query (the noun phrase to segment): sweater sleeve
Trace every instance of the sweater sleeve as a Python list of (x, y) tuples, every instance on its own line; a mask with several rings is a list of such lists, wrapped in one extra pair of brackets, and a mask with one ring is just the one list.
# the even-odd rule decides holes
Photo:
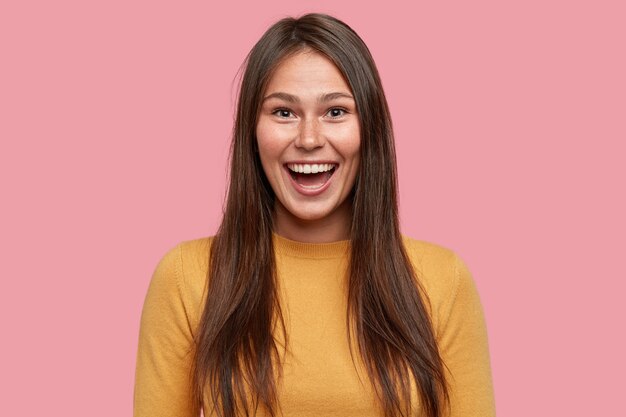
[(455, 282), (449, 298), (447, 308), (447, 319), (443, 324), (442, 331), (439, 337), (439, 343), (441, 354), (447, 368), (447, 376), (449, 384), (451, 405), (450, 412), (450, 417), (490, 417), (495, 416), (495, 405), (486, 326), (482, 307), (476, 287), (471, 274), (466, 265), (460, 257), (454, 254)]
[(200, 415), (199, 407), (193, 403), (191, 385), (190, 372), (193, 355), (193, 338), (183, 284), (182, 273), (182, 250), (180, 244), (163, 255), (153, 274), (144, 302), (141, 318), (135, 375), (134, 398), (134, 417), (196, 417)]

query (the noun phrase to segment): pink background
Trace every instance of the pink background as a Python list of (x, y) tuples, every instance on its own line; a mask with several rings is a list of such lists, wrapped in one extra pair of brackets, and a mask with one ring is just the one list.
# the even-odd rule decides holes
[(140, 312), (151, 274), (163, 253), (180, 241), (213, 234), (220, 218), (235, 93), (234, 77), (247, 52), (268, 26), (281, 17), (312, 11), (328, 12), (344, 20), (364, 38), (377, 62), (392, 111), (399, 157), (403, 233), (453, 248), (466, 260), (478, 285), (487, 318), (498, 416), (557, 416), (624, 415), (624, 280), (626, 92), (626, 14), (621, 1), (474, 1), (407, 4), (387, 0), (372, 6), (360, 1), (266, 2), (84, 1), (3, 1), (0, 7), (0, 176), (2, 195), (1, 235), (2, 253), (1, 296), (0, 415), (131, 416), (134, 369)]

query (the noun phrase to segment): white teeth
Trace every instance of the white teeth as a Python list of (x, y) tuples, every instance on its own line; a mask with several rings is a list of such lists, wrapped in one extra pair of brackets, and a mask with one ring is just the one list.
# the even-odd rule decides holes
[(329, 171), (337, 165), (334, 164), (287, 164), (289, 169), (294, 172), (307, 174), (314, 173), (324, 172)]

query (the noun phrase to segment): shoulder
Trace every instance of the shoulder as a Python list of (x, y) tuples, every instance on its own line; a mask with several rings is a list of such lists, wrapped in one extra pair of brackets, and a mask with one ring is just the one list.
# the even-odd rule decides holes
[(455, 257), (455, 252), (451, 249), (442, 245), (435, 243), (422, 240), (418, 240), (402, 234), (402, 240), (407, 253), (411, 259), (411, 261), (421, 265), (424, 264), (428, 264), (432, 266), (442, 266), (446, 264)]
[(455, 251), (447, 247), (434, 243), (416, 239), (403, 235), (402, 238), (407, 255), (413, 266), (421, 284), (428, 286), (443, 287), (447, 287), (454, 284), (455, 278), (455, 270), (460, 259)]
[(157, 266), (155, 275), (156, 279), (172, 281), (171, 288), (175, 285), (188, 313), (190, 321), (193, 327), (199, 320), (205, 295), (209, 261), (209, 253), (213, 236), (182, 241), (167, 250), (161, 258)]
[(452, 249), (442, 245), (417, 239), (402, 234), (402, 238), (407, 255), (414, 269), (418, 282), (427, 296), (435, 331), (438, 333), (447, 321), (458, 294), (461, 289), (467, 286), (473, 286), (473, 279), (466, 264), (460, 256)]
[(184, 275), (181, 279), (184, 279), (185, 283), (190, 283), (189, 278), (193, 278), (197, 273), (206, 271), (208, 267), (209, 252), (213, 236), (190, 240), (182, 241), (170, 248), (163, 254), (158, 264), (157, 269), (166, 269), (173, 270)]
[(198, 272), (206, 272), (208, 265), (210, 247), (214, 237), (212, 236), (190, 240), (182, 241), (176, 247), (179, 251), (183, 268), (186, 276), (192, 276)]

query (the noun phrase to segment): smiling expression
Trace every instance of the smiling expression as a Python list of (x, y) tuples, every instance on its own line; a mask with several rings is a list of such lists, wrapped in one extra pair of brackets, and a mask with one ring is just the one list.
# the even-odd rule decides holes
[(351, 203), (348, 197), (354, 185), (359, 166), (360, 131), (358, 114), (351, 90), (336, 66), (322, 54), (308, 50), (288, 57), (277, 67), (266, 88), (256, 128), (257, 143), (263, 169), (276, 196), (275, 216), (277, 233), (293, 237), (295, 233), (288, 233), (290, 228), (317, 230), (323, 229), (334, 230), (343, 238), (347, 238), (351, 216)]

